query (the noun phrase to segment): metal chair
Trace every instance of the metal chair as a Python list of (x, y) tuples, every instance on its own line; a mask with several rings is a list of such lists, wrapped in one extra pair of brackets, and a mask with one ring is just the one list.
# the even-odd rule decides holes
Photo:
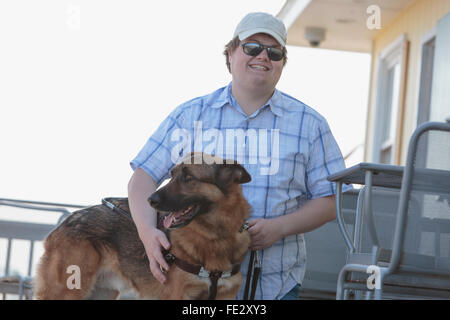
[[(429, 122), (422, 125), (415, 130), (410, 140), (406, 164), (404, 168), (400, 192), (397, 198), (393, 189), (384, 189), (386, 196), (375, 201), (373, 197), (370, 203), (363, 203), (364, 191), (362, 192), (359, 204), (367, 209), (358, 208), (359, 217), (365, 217), (360, 213), (367, 211), (366, 233), (355, 234), (353, 243), (346, 240), (349, 247), (348, 261), (339, 274), (336, 299), (348, 299), (350, 291), (358, 293), (357, 298), (394, 299), (407, 299), (450, 298), (450, 123)], [(389, 193), (393, 199), (398, 199), (395, 221), (388, 225), (377, 224), (377, 211), (370, 207), (389, 200)], [(372, 241), (371, 251), (364, 251), (361, 245), (366, 235)], [(384, 229), (392, 230), (392, 236), (378, 234)], [(366, 278), (371, 271), (376, 271), (370, 279)], [(376, 280), (374, 289), (372, 279)]]

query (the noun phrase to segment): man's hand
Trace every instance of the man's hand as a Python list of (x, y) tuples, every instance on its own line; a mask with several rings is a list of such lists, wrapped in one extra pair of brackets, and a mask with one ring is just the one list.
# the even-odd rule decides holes
[(150, 265), (150, 269), (154, 277), (162, 284), (165, 284), (166, 278), (162, 271), (161, 272), (160, 265), (165, 271), (169, 271), (169, 266), (165, 260), (162, 253), (162, 248), (169, 250), (170, 248), (170, 244), (165, 234), (160, 230), (156, 228), (152, 228), (152, 229), (141, 236), (141, 241), (143, 242)]
[(299, 234), (309, 232), (336, 218), (334, 196), (327, 196), (329, 197), (318, 198), (308, 201), (300, 208), (292, 213), (271, 219), (257, 219), (248, 221), (249, 231), (251, 238), (251, 243), (250, 248), (253, 250), (261, 250), (269, 247), (284, 237), (295, 234)]
[(257, 219), (248, 221), (248, 225), (249, 227), (248, 231), (251, 237), (251, 241), (250, 250), (260, 250), (269, 247), (274, 243), (282, 238), (283, 236), (280, 231), (280, 228), (277, 227), (275, 219)]

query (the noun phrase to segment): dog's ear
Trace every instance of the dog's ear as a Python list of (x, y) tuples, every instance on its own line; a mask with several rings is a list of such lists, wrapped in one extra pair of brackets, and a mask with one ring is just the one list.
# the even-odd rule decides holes
[(216, 178), (217, 184), (224, 193), (230, 184), (235, 183), (241, 184), (246, 183), (251, 181), (251, 177), (244, 167), (239, 164), (215, 164), (216, 174)]
[(250, 175), (242, 165), (238, 164), (230, 164), (228, 170), (229, 170), (231, 171), (230, 176), (231, 174), (231, 180), (236, 183), (240, 184), (247, 183), (251, 181), (251, 177)]

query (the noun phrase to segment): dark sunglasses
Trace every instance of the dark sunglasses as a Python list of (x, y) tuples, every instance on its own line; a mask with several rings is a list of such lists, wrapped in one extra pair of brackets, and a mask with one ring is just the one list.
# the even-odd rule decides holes
[(241, 45), (243, 49), (243, 52), (248, 55), (253, 57), (257, 56), (265, 49), (267, 50), (267, 54), (270, 60), (275, 61), (279, 61), (283, 59), (284, 58), (284, 54), (283, 49), (266, 46), (259, 43), (248, 42)]

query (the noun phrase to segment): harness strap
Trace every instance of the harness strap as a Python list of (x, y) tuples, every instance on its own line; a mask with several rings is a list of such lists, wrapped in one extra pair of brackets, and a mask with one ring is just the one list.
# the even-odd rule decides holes
[(258, 280), (261, 268), (258, 264), (256, 267), (255, 265), (254, 272), (252, 282), (252, 287), (251, 291), (250, 300), (255, 300), (255, 296), (257, 285)]
[[(258, 280), (261, 268), (261, 263), (258, 256), (258, 252), (252, 250), (250, 253), (250, 257), (249, 262), (248, 269), (245, 286), (243, 299), (246, 300), (254, 300)], [(251, 286), (250, 297), (249, 296), (250, 282)]]
[(243, 299), (246, 300), (248, 300), (248, 296), (250, 283), (252, 277), (252, 273), (254, 261), (254, 252), (253, 249), (250, 253), (250, 257), (248, 267), (246, 281), (245, 286)]
[(217, 286), (218, 280), (221, 276), (222, 272), (212, 272), (210, 275), (211, 285), (210, 287), (208, 300), (213, 300), (216, 298), (217, 292)]
[(174, 256), (173, 254), (166, 252), (165, 254), (165, 258), (168, 264), (175, 264), (179, 268), (184, 271), (198, 276), (204, 278), (210, 278), (211, 284), (209, 290), (209, 295), (208, 300), (215, 300), (217, 293), (217, 286), (219, 278), (225, 278), (230, 277), (236, 274), (240, 271), (240, 264), (234, 265), (232, 269), (228, 271), (219, 271), (217, 270), (213, 271), (209, 271), (205, 269), (199, 265), (194, 265), (187, 262)]
[(127, 198), (103, 198), (101, 203), (113, 211), (121, 214), (129, 219), (133, 220), (132, 219), (131, 213), (121, 208), (112, 202), (115, 200), (125, 200)]
[[(121, 201), (127, 204), (127, 209), (128, 207), (128, 198), (116, 198), (111, 197), (107, 198), (103, 198), (101, 203), (113, 211), (118, 213), (129, 219), (134, 222), (130, 211), (125, 210), (120, 207), (120, 203)], [(162, 217), (158, 216), (157, 225), (158, 229), (163, 230), (163, 228), (164, 230)]]

